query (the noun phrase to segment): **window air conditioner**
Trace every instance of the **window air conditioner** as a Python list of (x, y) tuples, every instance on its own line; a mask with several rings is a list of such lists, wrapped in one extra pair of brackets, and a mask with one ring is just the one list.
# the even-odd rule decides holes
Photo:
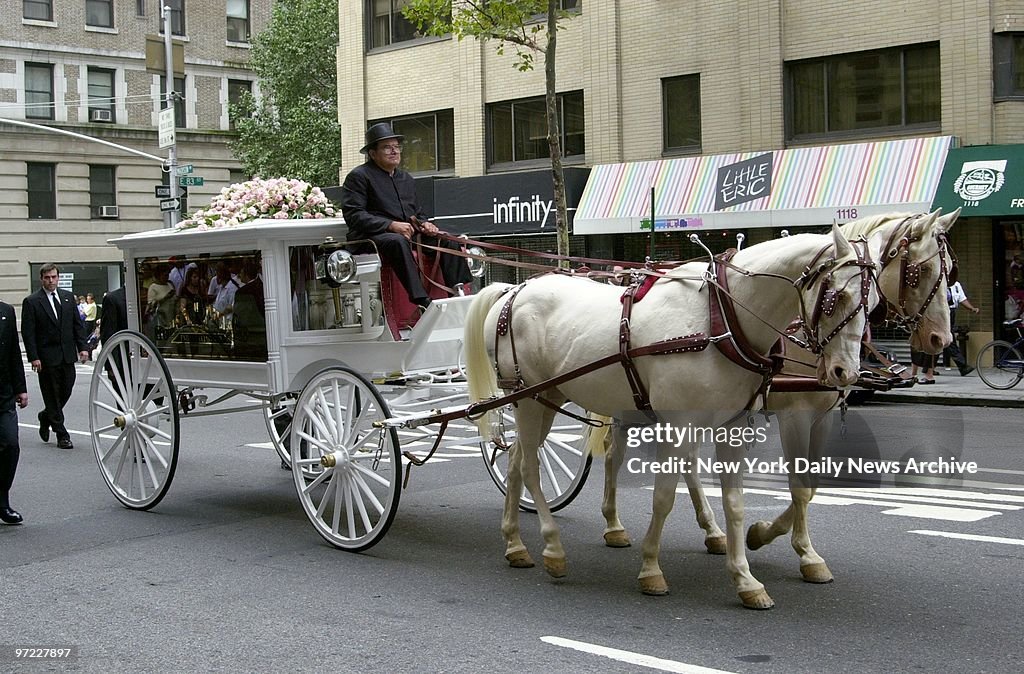
[(98, 109), (90, 110), (90, 122), (104, 122), (109, 123), (113, 121), (113, 117), (110, 110)]
[(118, 206), (114, 205), (105, 205), (99, 207), (99, 214), (101, 218), (119, 218), (119, 210)]

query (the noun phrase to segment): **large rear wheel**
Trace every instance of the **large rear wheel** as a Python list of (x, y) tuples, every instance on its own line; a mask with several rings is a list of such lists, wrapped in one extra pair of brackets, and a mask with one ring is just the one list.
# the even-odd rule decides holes
[(157, 505), (167, 493), (175, 473), (179, 448), (179, 419), (175, 392), (169, 371), (156, 346), (145, 335), (132, 331), (120, 331), (107, 341), (97, 358), (91, 381), (89, 404), (89, 422), (94, 452), (102, 477), (113, 494), (122, 504), (131, 509), (147, 510)]
[(398, 437), (394, 429), (378, 427), (373, 423), (391, 417), (386, 403), (374, 386), (359, 374), (345, 367), (331, 367), (316, 374), (304, 388), (296, 402), (291, 430), (290, 459), (297, 494), (305, 512), (319, 535), (336, 547), (353, 552), (369, 549), (382, 538), (392, 523), (398, 507), (401, 493), (401, 462)]

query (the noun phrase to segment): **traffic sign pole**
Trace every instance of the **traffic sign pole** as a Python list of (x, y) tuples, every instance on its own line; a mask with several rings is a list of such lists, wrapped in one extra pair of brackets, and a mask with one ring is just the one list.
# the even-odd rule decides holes
[[(162, 8), (162, 16), (164, 32), (164, 41), (166, 74), (165, 95), (168, 108), (174, 109), (174, 100), (171, 94), (174, 88), (171, 27), (170, 6), (165, 4)], [(168, 163), (170, 196), (175, 205), (173, 209), (168, 211), (170, 215), (168, 221), (169, 227), (174, 227), (180, 220), (180, 213), (178, 209), (180, 207), (178, 185), (175, 179), (177, 166), (176, 138), (174, 143), (168, 149)], [(161, 210), (163, 211), (165, 202), (161, 202)]]

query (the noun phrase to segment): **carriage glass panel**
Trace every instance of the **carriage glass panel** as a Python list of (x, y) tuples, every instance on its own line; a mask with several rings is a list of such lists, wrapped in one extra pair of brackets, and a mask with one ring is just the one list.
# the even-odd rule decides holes
[(296, 332), (323, 330), (340, 330), (353, 333), (366, 332), (369, 327), (383, 326), (384, 322), (379, 279), (370, 281), (359, 279), (351, 283), (344, 283), (334, 289), (316, 278), (316, 261), (321, 252), (318, 245), (289, 246), (290, 294), (289, 302), (292, 320), (292, 329)]

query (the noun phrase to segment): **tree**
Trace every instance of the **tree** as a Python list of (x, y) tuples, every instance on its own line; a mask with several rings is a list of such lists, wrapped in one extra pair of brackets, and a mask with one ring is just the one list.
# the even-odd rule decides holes
[(314, 185), (324, 186), (337, 184), (341, 141), (338, 121), (336, 52), (339, 34), (337, 0), (275, 0), (269, 25), (253, 39), (250, 63), (260, 85), (260, 98), (246, 93), (239, 104), (231, 106), (231, 112), (239, 137), (230, 146), (248, 174), (269, 178), (281, 176), (302, 179)]
[[(561, 9), (559, 0), (456, 0), (410, 0), (403, 10), (404, 15), (424, 34), (437, 36), (451, 34), (461, 40), (468, 36), (483, 41), (493, 40), (498, 42), (497, 52), (501, 55), (509, 44), (516, 53), (515, 67), (521, 71), (533, 70), (536, 54), (544, 58), (546, 90), (545, 94), (548, 140), (552, 169), (553, 188), (556, 210), (556, 226), (559, 255), (568, 255), (569, 249), (567, 209), (557, 109), (556, 78), (555, 73), (557, 34), (561, 22), (574, 15)], [(546, 17), (546, 21), (537, 20), (542, 16)]]

